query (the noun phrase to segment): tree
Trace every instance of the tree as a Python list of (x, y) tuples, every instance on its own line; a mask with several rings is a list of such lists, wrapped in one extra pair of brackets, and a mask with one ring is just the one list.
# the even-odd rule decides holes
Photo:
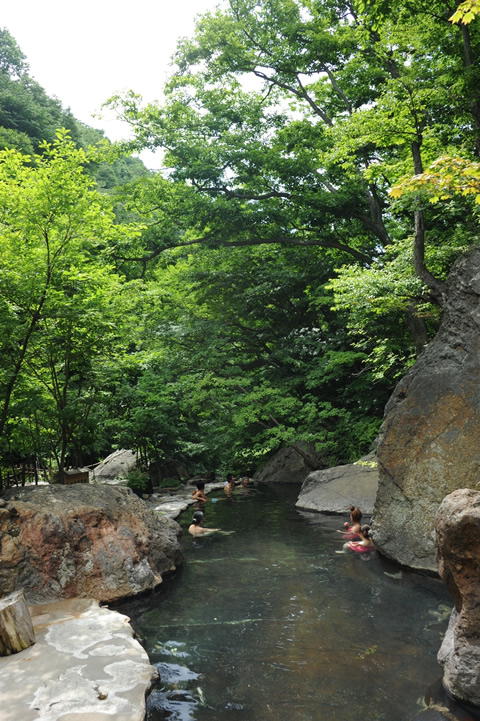
[[(332, 312), (333, 295), (324, 287), (332, 272), (333, 259), (328, 261), (319, 249), (249, 246), (216, 250), (215, 254), (208, 248), (179, 249), (165, 254), (171, 263), (150, 274), (133, 315), (140, 320), (130, 338), (133, 345), (113, 395), (108, 428), (120, 444), (133, 441), (143, 457), (155, 461), (175, 456), (197, 470), (222, 469), (233, 463), (240, 467), (255, 467), (282, 444), (295, 445), (314, 467), (320, 458), (333, 462), (355, 458), (374, 440), (390, 386), (393, 370), (382, 379), (372, 377), (372, 369), (361, 369), (367, 353), (353, 348), (345, 331), (343, 315)], [(316, 455), (303, 449), (317, 445)]]
[(28, 69), (28, 65), (25, 57), (15, 40), (6, 28), (0, 28), (0, 73), (5, 74), (12, 78), (20, 78)]
[[(417, 173), (442, 149), (464, 146), (474, 153), (478, 138), (475, 74), (471, 61), (478, 53), (478, 33), (468, 35), (448, 23), (448, 5), (404, 2), (391, 12), (379, 3), (362, 3), (363, 13), (346, 2), (311, 3), (299, 0), (231, 0), (224, 9), (199, 20), (194, 38), (181, 43), (176, 55), (177, 69), (166, 89), (166, 105), (142, 107), (134, 93), (111, 101), (136, 131), (135, 147), (164, 148), (170, 178), (186, 199), (182, 223), (169, 244), (201, 242), (211, 247), (277, 243), (304, 246), (315, 245), (342, 253), (344, 261), (370, 266), (396, 238), (415, 232), (414, 259), (416, 272), (438, 303), (442, 303), (443, 285), (427, 268), (424, 255), (430, 221), (423, 207), (414, 211), (413, 226), (405, 217), (391, 218), (388, 190), (409, 167)], [(191, 202), (192, 187), (201, 200)]]
[[(289, 0), (232, 0), (199, 20), (194, 37), (181, 41), (175, 57), (176, 69), (167, 87), (164, 105), (144, 105), (133, 92), (110, 101), (135, 130), (134, 148), (163, 148), (165, 161), (163, 174), (136, 183), (128, 209), (148, 219), (147, 246), (125, 247), (123, 261), (133, 260), (146, 270), (168, 247), (216, 250), (210, 264), (202, 253), (191, 251), (192, 267), (179, 275), (197, 302), (166, 333), (174, 346), (187, 345), (201, 372), (184, 371), (199, 414), (222, 417), (236, 432), (257, 440), (257, 420), (267, 425), (259, 447), (267, 448), (267, 436), (279, 443), (310, 427), (318, 441), (322, 426), (338, 429), (337, 439), (327, 438), (326, 447), (339, 449), (340, 428), (351, 439), (356, 400), (368, 418), (373, 409), (365, 398), (367, 387), (380, 383), (376, 419), (380, 418), (381, 397), (435, 333), (444, 296), (444, 281), (455, 256), (477, 235), (477, 219), (469, 213), (468, 198), (454, 198), (441, 210), (420, 194), (399, 199), (389, 192), (406, 175), (418, 175), (439, 155), (462, 153), (472, 162), (479, 148), (478, 77), (479, 28), (456, 27), (449, 22), (454, 8), (442, 2), (402, 2), (394, 7), (380, 0), (361, 2)], [(268, 277), (269, 289), (261, 299), (257, 286), (274, 252), (294, 268), (293, 255), (281, 254), (280, 248), (306, 249), (310, 264), (308, 313), (330, 302), (341, 315), (328, 319), (320, 353), (303, 365), (288, 355), (279, 335), (297, 334), (299, 353), (309, 347), (308, 337), (300, 339), (301, 319), (292, 318), (295, 329), (283, 319), (272, 325), (245, 308), (243, 299), (250, 297), (281, 314), (275, 276)], [(231, 276), (241, 277), (250, 246), (258, 252), (258, 274), (244, 277), (243, 295), (232, 288)], [(252, 360), (255, 333), (268, 338), (269, 352)], [(190, 281), (206, 267), (201, 289)], [(332, 420), (340, 405), (345, 412), (344, 423)], [(235, 346), (235, 362), (221, 348)], [(212, 352), (201, 355), (202, 338)], [(322, 275), (318, 276), (318, 257), (323, 257)], [(343, 321), (350, 333), (337, 333)], [(274, 357), (276, 374), (267, 365)], [(290, 431), (287, 418), (295, 418)]]
[(475, 18), (480, 12), (480, 2), (477, 0), (466, 0), (460, 4), (455, 12), (449, 20), (453, 23), (458, 23), (460, 22), (466, 25), (472, 22)]
[(94, 183), (83, 170), (91, 158), (98, 161), (98, 151), (86, 152), (75, 147), (66, 130), (58, 132), (56, 142), (42, 145), (42, 154), (31, 158), (13, 150), (0, 152), (0, 241), (2, 274), (0, 280), (0, 315), (1, 337), (0, 384), (1, 391), (0, 422), (1, 451), (6, 451), (18, 419), (12, 412), (21, 400), (16, 393), (36, 379), (54, 401), (61, 440), (60, 467), (62, 471), (68, 443), (72, 442), (72, 425), (81, 426), (83, 415), (79, 410), (80, 399), (93, 392), (98, 366), (111, 350), (115, 335), (113, 329), (115, 316), (110, 312), (121, 278), (115, 275), (109, 257), (113, 245), (141, 232), (136, 225), (116, 225), (111, 203), (93, 188)]

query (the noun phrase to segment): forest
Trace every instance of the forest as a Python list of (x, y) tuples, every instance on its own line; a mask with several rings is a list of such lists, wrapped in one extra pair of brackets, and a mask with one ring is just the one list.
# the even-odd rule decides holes
[[(351, 462), (369, 451), (378, 433), (385, 405), (394, 387), (435, 334), (441, 321), (446, 279), (455, 259), (479, 241), (480, 165), (480, 33), (477, 0), (401, 0), (394, 5), (383, 0), (223, 0), (216, 11), (199, 17), (193, 37), (180, 39), (162, 104), (146, 104), (134, 90), (105, 100), (133, 130), (133, 140), (111, 144), (101, 132), (80, 122), (33, 79), (26, 57), (6, 27), (0, 32), (0, 483), (4, 485), (28, 469), (53, 473), (61, 480), (65, 468), (93, 464), (118, 447), (136, 451), (145, 469), (174, 458), (192, 473), (257, 470), (281, 446), (295, 446), (313, 468)], [(144, 148), (161, 152), (163, 167), (153, 173), (137, 157)]]

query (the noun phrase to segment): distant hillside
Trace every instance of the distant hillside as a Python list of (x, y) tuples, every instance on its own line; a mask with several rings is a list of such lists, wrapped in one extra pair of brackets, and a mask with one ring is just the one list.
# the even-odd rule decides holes
[[(0, 32), (0, 149), (16, 149), (26, 154), (38, 152), (40, 143), (44, 140), (53, 141), (57, 129), (64, 127), (68, 129), (74, 142), (81, 147), (95, 144), (105, 138), (103, 131), (89, 126), (76, 119), (68, 108), (64, 108), (60, 100), (49, 96), (45, 91), (30, 75), (27, 59), (8, 30), (4, 27)], [(93, 171), (100, 188), (109, 189), (125, 183), (149, 172), (139, 158), (125, 157), (118, 160), (112, 165), (104, 163), (98, 165)]]

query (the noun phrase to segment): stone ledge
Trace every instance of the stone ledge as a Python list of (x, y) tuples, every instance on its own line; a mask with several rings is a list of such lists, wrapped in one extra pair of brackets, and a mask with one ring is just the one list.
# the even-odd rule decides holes
[(156, 670), (151, 665), (145, 651), (135, 638), (127, 616), (100, 606), (94, 601), (87, 599), (72, 599), (30, 607), (36, 640), (33, 646), (17, 654), (0, 658), (0, 704), (2, 721), (82, 721), (137, 721), (143, 721), (145, 714), (145, 698), (156, 676)]

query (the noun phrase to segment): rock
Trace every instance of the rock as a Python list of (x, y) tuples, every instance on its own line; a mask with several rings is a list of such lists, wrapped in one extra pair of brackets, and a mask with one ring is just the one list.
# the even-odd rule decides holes
[(150, 463), (149, 472), (153, 487), (158, 487), (165, 483), (170, 479), (186, 482), (190, 475), (188, 470), (182, 461), (174, 459), (164, 459), (164, 460)]
[(175, 521), (160, 517), (127, 488), (78, 484), (71, 486), (62, 485), (18, 488), (5, 492), (9, 502), (10, 516), (0, 522), (0, 590), (4, 594), (23, 588), (29, 604), (75, 597), (89, 597), (101, 602), (110, 602), (141, 593), (157, 586), (165, 573), (174, 569), (183, 559), (179, 539), (182, 530)]
[(36, 638), (35, 645), (13, 656), (0, 658), (1, 692), (2, 705), (0, 715), (2, 721), (73, 721), (144, 721), (146, 708), (145, 696), (159, 675), (150, 663), (146, 652), (135, 638), (127, 616), (103, 607), (89, 599), (74, 599), (30, 607)]
[(255, 482), (272, 483), (302, 483), (313, 468), (319, 468), (324, 466), (315, 450), (313, 446), (307, 446), (299, 444), (301, 448), (311, 459), (311, 464), (309, 465), (301, 454), (292, 447), (288, 447), (282, 448), (273, 455), (261, 471), (255, 473), (253, 477)]
[(128, 473), (137, 467), (137, 455), (132, 451), (124, 449), (120, 449), (112, 453), (99, 464), (95, 468), (93, 472), (93, 480), (98, 483), (117, 484), (126, 484)]
[(365, 514), (372, 513), (378, 486), (378, 471), (373, 453), (356, 463), (312, 472), (308, 475), (303, 484), (296, 505), (300, 509), (331, 513), (348, 513), (349, 505), (355, 505)]
[(444, 314), (439, 331), (415, 364), (397, 386), (387, 405), (377, 448), (379, 471), (379, 487), (374, 509), (373, 536), (377, 548), (387, 557), (414, 569), (436, 572), (434, 522), (436, 512), (444, 497), (460, 487), (475, 487), (478, 481), (480, 456), (480, 250), (476, 249), (458, 260), (451, 271), (447, 284), (447, 297)]
[(460, 489), (447, 496), (440, 505), (435, 520), (437, 557), (439, 574), (453, 597), (455, 608), (452, 614), (447, 632), (438, 655), (438, 661), (443, 667), (443, 681), (446, 688), (453, 697), (467, 703), (477, 706), (480, 715), (480, 515), (480, 492), (469, 489)]
[(446, 691), (440, 679), (434, 682), (427, 690), (424, 701), (427, 707), (426, 709), (421, 711), (410, 720), (412, 721), (473, 721), (480, 718), (471, 707), (453, 699)]

